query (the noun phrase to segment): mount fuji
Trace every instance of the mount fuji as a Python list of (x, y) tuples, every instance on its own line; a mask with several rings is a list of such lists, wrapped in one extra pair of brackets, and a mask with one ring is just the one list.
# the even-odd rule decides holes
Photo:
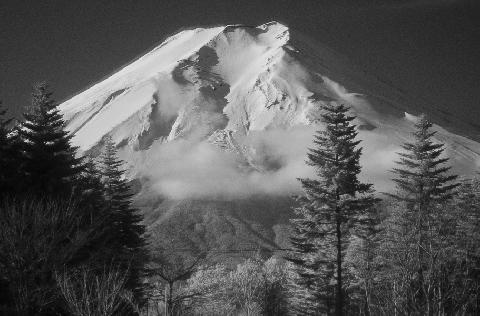
[[(271, 22), (256, 27), (237, 25), (190, 29), (175, 34), (144, 55), (60, 105), (68, 130), (74, 135), (72, 142), (83, 152), (96, 157), (102, 148), (105, 136), (112, 136), (128, 169), (128, 175), (138, 183), (136, 203), (145, 213), (148, 224), (170, 223), (166, 227), (172, 227), (174, 218), (180, 218), (196, 241), (230, 243), (278, 244), (288, 215), (291, 202), (286, 196), (299, 192), (300, 188), (296, 178), (310, 176), (312, 171), (304, 163), (307, 149), (312, 143), (313, 132), (322, 128), (319, 109), (322, 104), (342, 103), (351, 107), (363, 149), (363, 180), (374, 183), (377, 192), (392, 190), (389, 171), (393, 166), (402, 143), (411, 139), (412, 126), (420, 113), (426, 113), (435, 124), (436, 139), (444, 144), (455, 173), (469, 175), (477, 170), (480, 162), (480, 144), (467, 136), (475, 134), (464, 123), (449, 119), (450, 113), (437, 109), (411, 97), (352, 63), (345, 57), (278, 22)], [(216, 234), (215, 238), (207, 238), (207, 234)]]

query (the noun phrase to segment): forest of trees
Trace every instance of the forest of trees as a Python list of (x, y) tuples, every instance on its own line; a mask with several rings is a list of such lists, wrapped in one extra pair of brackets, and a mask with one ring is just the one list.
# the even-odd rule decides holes
[(132, 208), (128, 184), (123, 174), (122, 163), (116, 157), (115, 148), (109, 139), (105, 139), (106, 149), (96, 163), (77, 157), (76, 148), (70, 144), (71, 136), (64, 129), (64, 122), (47, 84), (39, 84), (33, 88), (31, 105), (20, 122), (12, 126), (10, 121), (4, 118), (6, 111), (1, 111), (0, 134), (1, 194), (0, 207), (0, 309), (4, 315), (111, 315), (115, 313), (134, 314), (144, 299), (143, 284), (146, 256), (144, 230), (140, 215)]
[(444, 146), (434, 141), (435, 132), (431, 130), (432, 124), (423, 115), (415, 125), (411, 141), (404, 144), (393, 172), (396, 191), (384, 195), (383, 201), (373, 196), (371, 185), (360, 183), (357, 177), (360, 171), (359, 158), (361, 151), (355, 139), (357, 132), (347, 108), (341, 105), (324, 106), (323, 121), (327, 127), (318, 133), (308, 155), (308, 163), (314, 167), (317, 174), (316, 179), (300, 179), (306, 195), (299, 197), (298, 218), (293, 219), (292, 247), (296, 250), (287, 258), (294, 267), (294, 287), (290, 287), (292, 308), (300, 315), (478, 315), (480, 311), (480, 264), (479, 215), (480, 181), (476, 178), (460, 179), (450, 173), (448, 158), (443, 154)]
[(347, 106), (330, 104), (322, 107), (323, 128), (315, 134), (313, 145), (307, 155), (307, 162), (314, 172), (310, 178), (299, 179), (304, 192), (297, 197), (291, 221), (289, 248), (261, 250), (241, 260), (225, 262), (211, 259), (214, 251), (179, 252), (162, 241), (162, 233), (144, 226), (141, 214), (133, 205), (133, 194), (113, 140), (107, 136), (102, 139), (102, 153), (96, 157), (80, 156), (71, 143), (72, 135), (65, 130), (65, 124), (46, 83), (33, 88), (31, 105), (20, 121), (12, 121), (0, 105), (0, 315), (324, 315), (480, 315), (480, 180), (474, 175), (459, 176), (452, 174), (443, 145), (435, 140), (431, 124), (424, 115), (414, 124), (411, 141), (404, 144), (391, 175), (397, 189), (389, 193), (374, 192), (372, 184), (360, 182), (362, 149), (354, 119)]

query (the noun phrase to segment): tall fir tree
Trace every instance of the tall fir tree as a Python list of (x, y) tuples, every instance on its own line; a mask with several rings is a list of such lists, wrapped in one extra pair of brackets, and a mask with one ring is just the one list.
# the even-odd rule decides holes
[(446, 165), (449, 159), (441, 156), (444, 152), (444, 144), (434, 142), (433, 138), (436, 132), (431, 130), (432, 124), (423, 114), (414, 125), (415, 129), (413, 133), (414, 139), (413, 143), (408, 142), (402, 145), (405, 152), (399, 153), (400, 160), (395, 163), (399, 166), (393, 169), (393, 173), (398, 176), (392, 180), (396, 183), (398, 193), (389, 195), (400, 201), (406, 202), (414, 207), (419, 213), (431, 206), (445, 201), (454, 197), (454, 190), (459, 184), (454, 181), (458, 176), (448, 174), (451, 167)]
[(111, 264), (112, 259), (112, 255), (108, 250), (112, 248), (109, 245), (112, 233), (110, 219), (111, 221), (111, 212), (105, 199), (104, 188), (102, 181), (101, 172), (95, 164), (94, 160), (90, 158), (85, 161), (83, 170), (79, 177), (73, 192), (74, 197), (83, 213), (82, 220), (78, 225), (83, 228), (94, 227), (97, 229), (96, 239), (91, 239), (91, 243), (87, 245), (83, 250), (82, 255), (89, 260), (89, 265), (93, 268), (102, 268), (106, 264)]
[(13, 119), (9, 119), (5, 118), (7, 111), (3, 106), (3, 104), (0, 100), (0, 150), (2, 150), (2, 154), (5, 147), (7, 147), (8, 136), (9, 130), (9, 125), (11, 124), (12, 120)]
[(15, 170), (13, 163), (13, 159), (12, 144), (13, 140), (9, 136), (10, 129), (9, 126), (13, 120), (5, 118), (6, 112), (0, 100), (0, 195), (3, 195), (7, 190), (12, 180), (12, 171)]
[(40, 83), (34, 87), (32, 94), (32, 103), (30, 111), (24, 114), (24, 120), (18, 128), (21, 150), (20, 169), (24, 176), (23, 182), (25, 186), (23, 190), (35, 194), (42, 194), (57, 195), (70, 194), (76, 178), (81, 172), (83, 167), (81, 158), (76, 158), (76, 148), (71, 146), (70, 141), (72, 137), (64, 128), (64, 121), (46, 83)]
[[(6, 195), (12, 180), (10, 176), (12, 170), (15, 170), (12, 165), (12, 161), (11, 143), (8, 136), (9, 130), (9, 124), (11, 123), (11, 119), (6, 119), (5, 116), (7, 112), (3, 107), (1, 100), (0, 103), (0, 202), (1, 204)], [(8, 278), (3, 274), (0, 278), (0, 293), (7, 293), (8, 289)], [(4, 310), (1, 308), (9, 302), (9, 298), (6, 294), (4, 295), (0, 295), (0, 313)], [(1, 257), (6, 254), (0, 253)]]
[(392, 171), (397, 177), (393, 179), (397, 187), (396, 193), (390, 195), (399, 202), (403, 215), (400, 224), (409, 228), (394, 229), (407, 232), (408, 236), (398, 236), (394, 239), (404, 238), (409, 243), (408, 247), (412, 252), (412, 259), (408, 264), (407, 268), (413, 272), (406, 292), (407, 300), (405, 304), (408, 312), (424, 314), (431, 313), (434, 308), (433, 303), (435, 275), (435, 254), (439, 247), (439, 233), (441, 217), (441, 205), (454, 197), (455, 189), (459, 184), (455, 182), (457, 176), (449, 174), (448, 158), (444, 157), (444, 144), (435, 143), (433, 138), (436, 132), (431, 131), (432, 124), (423, 114), (414, 125), (413, 142), (408, 142), (403, 145), (404, 152), (399, 153), (400, 160), (395, 163), (399, 166)]
[(362, 149), (358, 147), (360, 141), (355, 140), (357, 135), (356, 126), (351, 123), (356, 117), (348, 115), (349, 108), (343, 105), (324, 105), (322, 117), (326, 130), (317, 132), (314, 141), (316, 147), (309, 150), (307, 164), (313, 167), (316, 173), (317, 179), (300, 179), (305, 195), (298, 198), (300, 205), (295, 211), (298, 217), (292, 220), (293, 232), (291, 239), (292, 246), (296, 250), (289, 259), (295, 265), (298, 277), (296, 282), (297, 294), (295, 305), (298, 313), (311, 315), (316, 314), (329, 314), (344, 315), (347, 309), (346, 285), (344, 281), (344, 259), (346, 247), (354, 229), (363, 225), (370, 218), (369, 214), (377, 200), (372, 194), (372, 185), (362, 183), (357, 179), (361, 169), (359, 162)]
[(105, 148), (101, 162), (101, 171), (104, 189), (104, 194), (107, 206), (111, 213), (110, 227), (110, 247), (115, 252), (113, 255), (123, 268), (128, 269), (127, 288), (133, 290), (137, 299), (141, 300), (142, 292), (142, 279), (146, 257), (145, 249), (146, 243), (144, 237), (145, 229), (142, 223), (142, 217), (134, 207), (133, 209), (131, 200), (132, 196), (130, 188), (125, 175), (125, 171), (122, 167), (123, 161), (118, 159), (115, 145), (111, 138), (107, 137), (105, 140)]
[(345, 268), (348, 270), (349, 280), (350, 305), (349, 314), (364, 315), (372, 315), (381, 314), (380, 309), (376, 309), (374, 298), (375, 296), (374, 291), (378, 281), (378, 274), (381, 269), (381, 264), (378, 255), (378, 247), (381, 243), (380, 237), (382, 232), (380, 228), (381, 220), (380, 205), (377, 205), (367, 216), (362, 217), (362, 224), (356, 229), (354, 238), (351, 238), (345, 260)]

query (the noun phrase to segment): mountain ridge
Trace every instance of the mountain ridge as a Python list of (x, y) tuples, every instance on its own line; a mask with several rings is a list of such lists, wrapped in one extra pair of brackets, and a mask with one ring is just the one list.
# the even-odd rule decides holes
[[(142, 213), (149, 229), (159, 229), (167, 241), (193, 249), (271, 249), (288, 245), (289, 222), (295, 202), (290, 195), (301, 193), (298, 177), (312, 177), (315, 171), (305, 164), (307, 148), (311, 147), (314, 133), (323, 127), (320, 117), (322, 105), (345, 103), (351, 108), (363, 147), (361, 180), (374, 184), (377, 191), (386, 192), (394, 188), (388, 170), (392, 169), (402, 143), (409, 141), (418, 112), (436, 112), (413, 101), (402, 92), (356, 66), (327, 46), (315, 43), (278, 22), (272, 22), (255, 27), (235, 25), (185, 30), (171, 36), (159, 45), (113, 74), (60, 105), (69, 131), (73, 133), (72, 142), (85, 153), (95, 157), (102, 151), (104, 137), (111, 136), (135, 188), (134, 204)], [(457, 173), (469, 174), (477, 170), (480, 163), (480, 144), (436, 125), (436, 140), (446, 144), (446, 151)], [(433, 115), (438, 121), (442, 121), (441, 115)]]
[[(256, 27), (240, 25), (232, 25), (184, 30), (167, 38), (164, 42), (107, 78), (60, 105), (70, 131), (74, 134), (73, 143), (86, 152), (95, 154), (101, 148), (103, 136), (110, 135), (119, 147), (122, 157), (132, 168), (131, 177), (149, 177), (152, 172), (142, 167), (146, 161), (159, 158), (157, 152), (164, 152), (166, 147), (184, 146), (187, 151), (193, 148), (214, 157), (229, 170), (229, 177), (251, 177), (247, 182), (254, 186), (266, 174), (281, 177), (280, 182), (295, 191), (299, 188), (286, 178), (308, 175), (307, 170), (300, 166), (314, 130), (321, 127), (319, 107), (324, 103), (347, 103), (357, 117), (356, 122), (365, 145), (367, 162), (377, 156), (381, 162), (381, 168), (366, 167), (366, 180), (375, 181), (379, 174), (368, 174), (374, 169), (388, 170), (401, 143), (407, 140), (415, 117), (407, 113), (428, 112), (436, 122), (444, 120), (438, 110), (431, 109), (358, 67), (329, 47), (314, 42), (278, 22), (273, 21)], [(479, 144), (472, 140), (452, 133), (436, 124), (438, 140), (446, 143), (450, 155), (459, 172), (469, 173), (477, 167), (480, 154)], [(275, 138), (280, 135), (294, 143), (296, 137), (301, 138), (302, 146), (295, 149), (303, 154), (293, 157)], [(203, 143), (214, 144), (228, 153), (211, 154), (212, 149), (203, 149)], [(243, 173), (231, 171), (239, 166)], [(160, 188), (160, 194), (172, 195)], [(461, 123), (452, 129), (462, 130)]]

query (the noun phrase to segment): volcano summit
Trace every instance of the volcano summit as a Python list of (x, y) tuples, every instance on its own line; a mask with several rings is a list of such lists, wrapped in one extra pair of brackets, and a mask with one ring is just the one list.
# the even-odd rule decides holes
[(445, 143), (456, 172), (468, 174), (477, 168), (480, 155), (480, 144), (462, 136), (463, 124), (451, 125), (448, 116), (411, 98), (372, 75), (367, 73), (330, 49), (292, 31), (288, 27), (277, 22), (271, 22), (255, 27), (236, 25), (185, 30), (168, 38), (152, 50), (105, 79), (63, 103), (60, 107), (70, 131), (74, 134), (73, 143), (83, 151), (95, 154), (102, 145), (102, 139), (109, 134), (118, 146), (122, 157), (130, 166), (130, 175), (149, 183), (147, 187), (163, 196), (174, 199), (216, 197), (229, 198), (263, 194), (290, 193), (299, 190), (295, 178), (310, 174), (304, 163), (306, 149), (311, 143), (313, 131), (322, 127), (319, 121), (319, 106), (326, 103), (343, 103), (349, 105), (356, 116), (364, 149), (363, 163), (365, 180), (375, 183), (377, 190), (384, 191), (390, 188), (388, 169), (392, 167), (400, 144), (409, 139), (415, 115), (424, 112), (436, 123), (437, 139)]

